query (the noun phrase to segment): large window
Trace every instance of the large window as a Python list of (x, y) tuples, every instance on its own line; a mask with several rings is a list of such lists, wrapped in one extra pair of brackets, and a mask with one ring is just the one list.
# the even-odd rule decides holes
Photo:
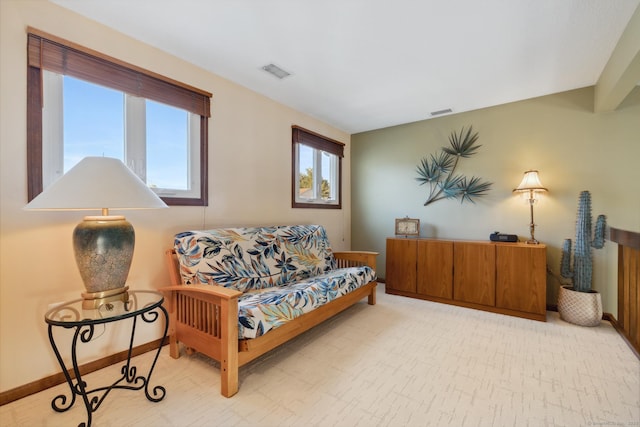
[(28, 48), (29, 57), (28, 78), (28, 141), (29, 201), (55, 179), (67, 171), (85, 156), (107, 156), (121, 159), (169, 205), (207, 205), (207, 121), (210, 114), (210, 94), (124, 63), (43, 33), (30, 29)]
[(292, 151), (293, 155), (292, 162), (293, 166), (292, 179), (292, 208), (324, 208), (341, 209), (341, 166), (344, 144), (296, 126), (292, 126)]

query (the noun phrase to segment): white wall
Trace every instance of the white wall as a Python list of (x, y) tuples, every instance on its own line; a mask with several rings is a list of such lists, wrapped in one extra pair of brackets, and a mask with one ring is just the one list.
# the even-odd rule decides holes
[[(350, 164), (349, 135), (192, 65), (45, 1), (1, 0), (0, 5), (0, 201), (0, 391), (6, 391), (60, 371), (49, 344), (43, 316), (49, 303), (78, 298), (83, 286), (74, 262), (71, 244), (71, 231), (81, 219), (82, 213), (25, 212), (21, 209), (27, 202), (26, 167), (26, 27), (31, 26), (141, 67), (213, 93), (209, 140), (209, 207), (176, 207), (155, 211), (132, 211), (125, 214), (136, 230), (136, 247), (128, 284), (133, 289), (155, 289), (168, 284), (162, 251), (172, 243), (172, 234), (185, 229), (230, 225), (317, 223), (325, 225), (334, 248), (340, 250), (350, 249)], [(291, 209), (291, 127), (293, 123), (347, 144), (343, 164), (343, 210)], [(118, 325), (87, 346), (82, 355), (82, 363), (122, 350), (126, 343), (126, 328)], [(151, 328), (143, 333), (140, 344), (158, 338), (158, 330)]]

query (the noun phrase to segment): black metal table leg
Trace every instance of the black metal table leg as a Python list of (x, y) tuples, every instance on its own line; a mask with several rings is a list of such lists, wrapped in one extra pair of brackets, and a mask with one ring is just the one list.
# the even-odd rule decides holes
[[(92, 415), (101, 405), (109, 393), (115, 389), (140, 390), (144, 388), (145, 396), (149, 401), (158, 402), (166, 396), (166, 389), (159, 385), (150, 389), (150, 379), (160, 354), (168, 328), (168, 313), (162, 305), (163, 300), (162, 295), (155, 292), (145, 291), (138, 291), (131, 294), (138, 294), (147, 299), (153, 298), (152, 302), (145, 305), (139, 309), (135, 307), (138, 303), (134, 295), (134, 299), (124, 303), (120, 309), (115, 309), (112, 305), (103, 312), (91, 319), (92, 312), (97, 310), (76, 310), (71, 306), (79, 301), (73, 301), (51, 310), (45, 316), (45, 320), (49, 323), (48, 330), (49, 340), (68, 384), (71, 396), (67, 397), (64, 393), (57, 396), (52, 400), (51, 405), (56, 412), (64, 412), (68, 410), (75, 404), (77, 394), (81, 397), (87, 412), (87, 421), (79, 424), (79, 427), (90, 427), (92, 422)], [(121, 320), (128, 318), (132, 319), (131, 333), (126, 361), (120, 370), (121, 376), (109, 385), (92, 389), (87, 389), (87, 384), (82, 378), (78, 363), (77, 352), (78, 341), (82, 343), (89, 343), (94, 337), (95, 325)], [(137, 375), (138, 369), (131, 362), (138, 316), (148, 324), (156, 322), (160, 316), (160, 311), (164, 316), (164, 326), (163, 333), (152, 363), (146, 375)], [(53, 335), (53, 326), (61, 326), (67, 329), (75, 328), (71, 348), (72, 369), (75, 380), (71, 375), (61, 355)], [(83, 316), (88, 314), (89, 318), (81, 318), (81, 311)]]

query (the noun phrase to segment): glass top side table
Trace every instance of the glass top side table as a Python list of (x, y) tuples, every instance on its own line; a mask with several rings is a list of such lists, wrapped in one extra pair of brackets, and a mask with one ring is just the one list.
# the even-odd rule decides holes
[[(77, 396), (81, 396), (87, 411), (87, 423), (82, 423), (78, 426), (87, 427), (91, 425), (92, 415), (100, 406), (110, 391), (116, 389), (139, 390), (143, 389), (148, 400), (159, 403), (167, 393), (163, 386), (156, 386), (150, 389), (149, 381), (158, 358), (168, 329), (168, 314), (162, 304), (164, 300), (162, 293), (151, 291), (129, 291), (129, 298), (128, 302), (114, 301), (93, 309), (83, 309), (83, 298), (61, 304), (47, 311), (44, 317), (48, 327), (48, 334), (50, 342), (70, 389), (71, 399), (64, 394), (56, 396), (50, 404), (56, 412), (65, 412), (73, 406)], [(89, 343), (93, 339), (96, 325), (121, 321), (132, 318), (131, 334), (126, 362), (121, 370), (122, 376), (109, 385), (91, 389), (87, 389), (87, 383), (82, 380), (77, 358), (77, 343)], [(163, 334), (151, 366), (146, 376), (137, 374), (137, 368), (131, 364), (131, 360), (137, 321), (139, 319), (147, 323), (155, 323), (160, 317), (161, 312), (164, 316)], [(53, 331), (56, 326), (74, 330), (71, 346), (72, 367), (74, 378), (72, 378), (55, 341)]]

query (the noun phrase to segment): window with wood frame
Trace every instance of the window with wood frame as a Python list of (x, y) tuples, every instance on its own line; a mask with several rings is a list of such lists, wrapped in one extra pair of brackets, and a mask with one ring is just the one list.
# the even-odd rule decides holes
[(211, 94), (29, 27), (28, 32), (27, 123), (28, 199), (32, 199), (54, 180), (72, 167), (84, 156), (105, 156), (119, 158), (156, 192), (169, 205), (207, 205), (208, 145), (208, 123)]
[(344, 154), (344, 144), (297, 126), (292, 126), (292, 208), (314, 208), (341, 209), (342, 184), (341, 167)]

